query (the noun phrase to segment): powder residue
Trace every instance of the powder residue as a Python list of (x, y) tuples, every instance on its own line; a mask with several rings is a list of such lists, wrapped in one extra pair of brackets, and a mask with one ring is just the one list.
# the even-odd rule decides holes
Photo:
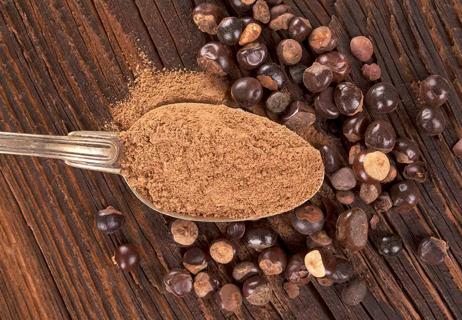
[(287, 211), (299, 205), (314, 195), (322, 183), (324, 171), (322, 162), (319, 152), (296, 134), (268, 119), (222, 105), (183, 103), (160, 107), (144, 115), (128, 130), (120, 134), (124, 145), (124, 157), (122, 161), (122, 173), (133, 188), (161, 211), (199, 217), (227, 219), (232, 218), (256, 218)]
[(111, 106), (111, 112), (116, 126), (124, 130), (129, 128), (142, 116), (153, 109), (163, 105), (180, 102), (198, 102), (216, 104), (227, 104), (229, 84), (226, 79), (198, 71), (180, 70), (157, 70), (150, 67), (146, 67), (139, 70), (134, 81), (130, 86), (129, 91), (129, 96), (125, 99)]

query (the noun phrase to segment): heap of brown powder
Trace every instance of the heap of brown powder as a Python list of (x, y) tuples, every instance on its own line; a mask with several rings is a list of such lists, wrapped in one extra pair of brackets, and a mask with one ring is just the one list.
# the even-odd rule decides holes
[(265, 118), (221, 105), (185, 103), (160, 107), (148, 113), (141, 118), (127, 131), (120, 134), (124, 145), (124, 157), (122, 161), (122, 173), (133, 188), (150, 201), (160, 210), (166, 212), (213, 218), (255, 218), (287, 211), (299, 205), (314, 195), (322, 183), (324, 171), (319, 152), (297, 135), (289, 130)]
[(121, 129), (127, 129), (142, 116), (151, 110), (162, 105), (181, 102), (192, 102), (218, 104), (223, 104), (227, 102), (229, 85), (226, 79), (202, 72), (185, 70), (158, 70), (147, 67), (139, 71), (134, 82), (130, 85), (129, 97), (125, 100), (119, 102), (112, 106), (111, 111), (115, 124)]

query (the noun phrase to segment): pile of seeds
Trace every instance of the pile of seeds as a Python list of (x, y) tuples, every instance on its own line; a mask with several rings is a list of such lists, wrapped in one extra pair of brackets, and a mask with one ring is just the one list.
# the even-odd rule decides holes
[[(98, 230), (106, 234), (113, 234), (119, 232), (125, 222), (125, 216), (123, 213), (111, 206), (110, 206), (97, 212), (95, 216), (95, 223)], [(134, 270), (139, 264), (139, 256), (138, 251), (133, 244), (126, 243), (117, 247), (112, 258), (113, 261), (121, 270), (126, 272)]]
[[(349, 281), (342, 295), (344, 302), (351, 305), (359, 303), (368, 291), (363, 281), (355, 278), (351, 263), (339, 255), (342, 250), (354, 254), (366, 246), (369, 232), (369, 219), (364, 211), (354, 206), (356, 200), (371, 204), (378, 214), (387, 212), (394, 207), (395, 212), (406, 212), (416, 207), (421, 197), (415, 182), (422, 183), (427, 180), (427, 171), (416, 142), (407, 137), (398, 137), (386, 114), (394, 112), (400, 105), (400, 93), (391, 83), (380, 82), (381, 68), (374, 60), (373, 42), (365, 36), (354, 37), (350, 43), (351, 54), (362, 63), (361, 74), (373, 83), (365, 95), (358, 86), (350, 81), (351, 63), (346, 54), (336, 50), (338, 39), (334, 31), (327, 26), (313, 28), (307, 19), (296, 16), (289, 6), (277, 1), (249, 1), (237, 0), (230, 3), (238, 17), (228, 16), (222, 8), (213, 4), (200, 4), (193, 10), (193, 19), (200, 30), (218, 38), (202, 46), (196, 62), (206, 71), (215, 74), (226, 75), (232, 80), (231, 95), (236, 104), (247, 111), (255, 112), (263, 102), (266, 116), (291, 128), (295, 121), (309, 127), (315, 123), (342, 137), (347, 152), (341, 147), (329, 145), (322, 146), (321, 151), (330, 185), (335, 191), (335, 199), (343, 205), (353, 206), (338, 216), (334, 235), (324, 231), (325, 214), (322, 209), (312, 204), (307, 204), (290, 213), (292, 228), (309, 238), (307, 251), (289, 258), (277, 245), (270, 230), (248, 231), (245, 236), (248, 245), (260, 252), (257, 266), (251, 262), (241, 262), (235, 266), (243, 265), (254, 272), (261, 271), (266, 275), (282, 274), (286, 269), (286, 283), (284, 287), (291, 297), (295, 296), (299, 286), (314, 276), (324, 285)], [(445, 116), (439, 107), (447, 101), (450, 89), (449, 82), (441, 76), (432, 75), (419, 83), (419, 99), (426, 105), (416, 117), (416, 122), (425, 134), (434, 135), (442, 133), (446, 125)], [(423, 262), (443, 262), (447, 248), (444, 241), (431, 237), (423, 240), (418, 253)], [(381, 234), (375, 237), (378, 251), (385, 256), (397, 255), (403, 247), (400, 237), (394, 234)], [(376, 229), (380, 219), (377, 214), (371, 221), (372, 229)], [(264, 280), (253, 281), (263, 287), (258, 292), (267, 292)], [(431, 258), (425, 258), (425, 248), (431, 248)], [(338, 248), (334, 248), (331, 236), (335, 237)], [(243, 295), (247, 298), (247, 286), (243, 285)], [(251, 298), (249, 302), (267, 300)], [(374, 115), (372, 119), (363, 109)], [(229, 228), (239, 228), (233, 223)], [(456, 144), (454, 153), (460, 148)]]
[[(229, 3), (239, 17), (228, 16), (225, 9), (210, 3), (199, 4), (193, 11), (193, 20), (200, 30), (216, 39), (204, 45), (198, 54), (197, 63), (207, 72), (232, 79), (231, 94), (235, 103), (244, 110), (261, 114), (261, 104), (267, 117), (288, 127), (317, 125), (341, 137), (344, 147), (325, 145), (321, 150), (328, 182), (335, 192), (335, 201), (349, 207), (338, 216), (334, 232), (325, 226), (328, 207), (307, 203), (288, 214), (292, 228), (307, 238), (306, 247), (301, 252), (289, 255), (282, 249), (280, 241), (273, 230), (250, 223), (237, 222), (228, 224), (224, 236), (215, 240), (205, 249), (194, 245), (199, 233), (196, 223), (189, 221), (175, 220), (171, 226), (172, 239), (184, 248), (182, 269), (171, 270), (165, 277), (164, 284), (167, 291), (181, 297), (193, 292), (200, 298), (213, 296), (224, 311), (237, 312), (244, 300), (253, 305), (264, 305), (272, 299), (272, 288), (267, 277), (280, 275), (284, 279), (283, 286), (290, 298), (298, 297), (300, 288), (315, 278), (320, 285), (342, 284), (342, 301), (348, 305), (358, 305), (367, 294), (366, 282), (356, 275), (352, 263), (346, 258), (363, 250), (380, 220), (379, 215), (393, 209), (397, 212), (405, 212), (417, 207), (420, 197), (416, 184), (427, 180), (427, 171), (416, 142), (407, 137), (398, 137), (385, 115), (396, 111), (400, 103), (399, 91), (390, 83), (380, 82), (381, 68), (374, 61), (374, 48), (371, 40), (363, 35), (353, 38), (350, 44), (351, 54), (363, 64), (361, 71), (364, 77), (373, 83), (365, 95), (359, 87), (350, 81), (351, 63), (345, 53), (336, 50), (338, 40), (334, 31), (325, 25), (314, 29), (307, 19), (295, 15), (289, 5), (281, 4), (282, 0), (234, 0)], [(441, 76), (431, 75), (419, 84), (419, 99), (426, 105), (416, 117), (416, 122), (423, 132), (432, 135), (441, 134), (447, 122), (440, 106), (447, 101), (450, 88), (449, 82)], [(433, 265), (442, 263), (447, 255), (447, 243), (440, 239), (429, 237), (421, 241), (417, 254), (422, 262)], [(387, 257), (398, 255), (404, 246), (398, 234), (377, 234), (373, 235), (378, 252)], [(207, 269), (212, 261), (218, 264), (233, 264), (232, 275), (234, 283), (221, 284), (217, 277)], [(255, 260), (238, 261), (236, 247), (243, 244), (256, 252)], [(355, 205), (359, 201), (371, 204), (377, 213), (370, 221), (366, 213)], [(462, 155), (462, 140), (453, 149), (457, 157)], [(364, 112), (365, 108), (374, 115), (373, 120)]]

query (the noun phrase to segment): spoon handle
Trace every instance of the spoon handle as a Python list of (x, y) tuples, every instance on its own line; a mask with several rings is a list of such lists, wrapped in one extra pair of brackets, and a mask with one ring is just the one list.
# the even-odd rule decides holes
[(120, 166), (118, 161), (120, 157), (122, 145), (116, 133), (110, 132), (86, 131), (75, 131), (66, 136), (40, 135), (16, 133), (0, 132), (0, 154), (24, 155), (64, 160), (66, 164), (74, 167), (118, 174), (120, 173)]

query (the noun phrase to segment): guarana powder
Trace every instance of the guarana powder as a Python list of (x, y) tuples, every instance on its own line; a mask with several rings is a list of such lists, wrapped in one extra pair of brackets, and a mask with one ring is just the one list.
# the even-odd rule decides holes
[(140, 69), (134, 81), (130, 86), (128, 98), (118, 102), (111, 106), (111, 114), (116, 125), (121, 129), (126, 130), (142, 116), (153, 109), (163, 105), (181, 102), (199, 102), (215, 104), (226, 104), (228, 99), (229, 83), (225, 78), (212, 75), (201, 71), (179, 70), (157, 70), (150, 67)]
[(257, 218), (273, 214), (285, 212), (301, 204), (314, 195), (322, 183), (324, 170), (319, 152), (296, 134), (268, 119), (222, 105), (190, 103), (179, 103), (156, 108), (139, 119), (127, 130), (120, 135), (124, 145), (124, 156), (122, 160), (122, 172), (130, 185), (140, 194), (149, 200), (161, 211), (211, 218)]

